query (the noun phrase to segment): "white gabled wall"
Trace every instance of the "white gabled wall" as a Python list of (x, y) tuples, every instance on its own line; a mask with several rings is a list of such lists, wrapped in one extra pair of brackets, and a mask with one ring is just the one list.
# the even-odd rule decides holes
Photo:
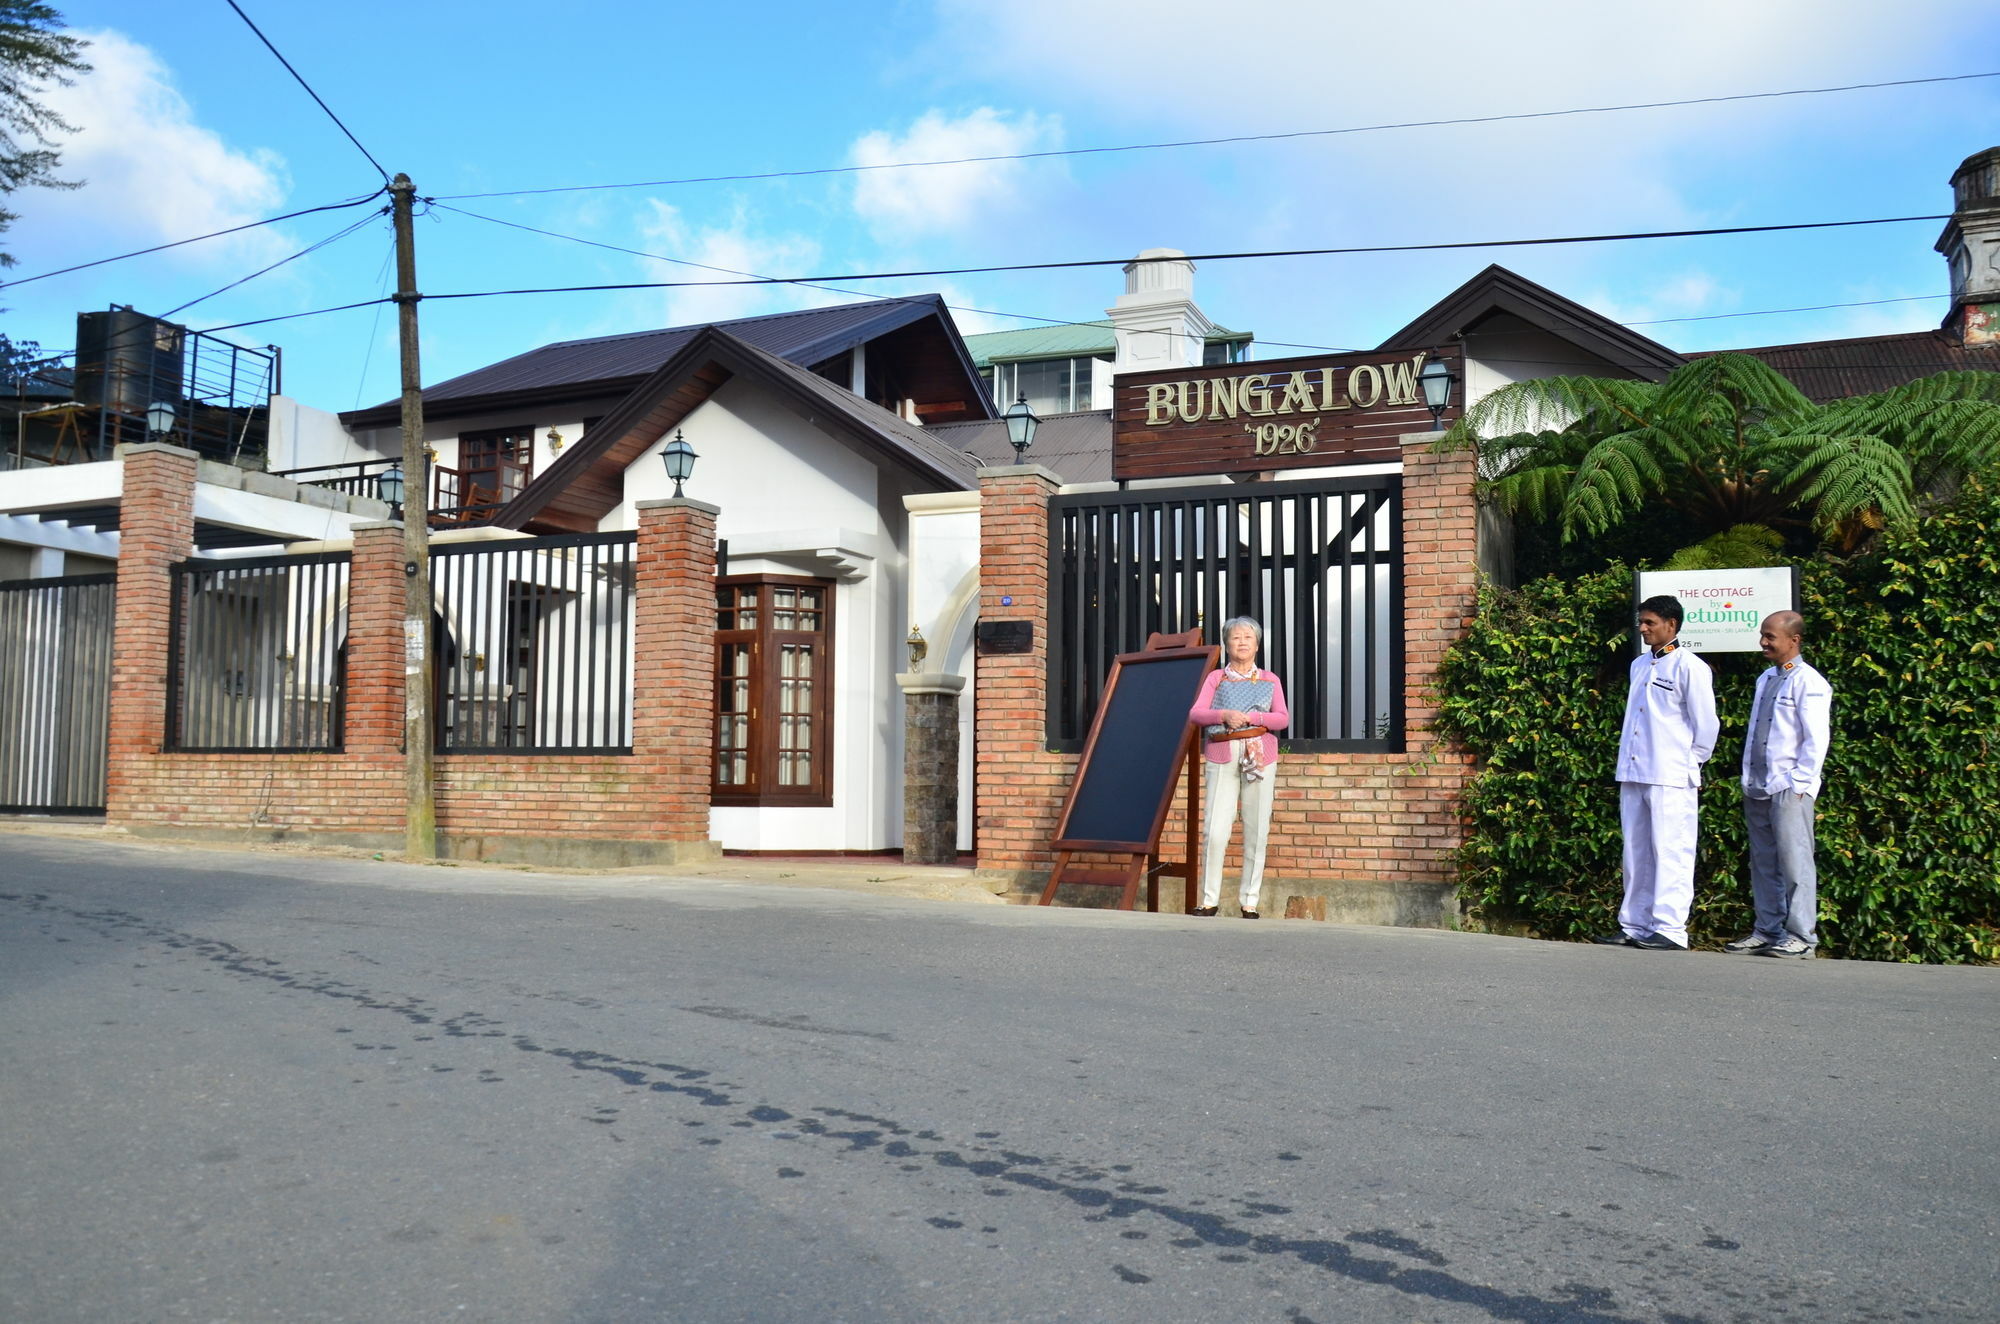
[[(678, 426), (699, 457), (684, 495), (719, 507), (718, 536), (730, 542), (730, 573), (807, 574), (835, 580), (832, 770), (832, 805), (821, 808), (718, 806), (711, 810), (711, 834), (728, 849), (769, 851), (876, 850), (900, 846), (902, 775), (902, 703), (894, 684), (906, 577), (904, 518), (898, 477), (753, 384), (740, 379), (724, 386)], [(626, 469), (624, 499), (600, 524), (608, 530), (635, 527), (634, 503), (673, 495), (660, 455), (669, 431)]]

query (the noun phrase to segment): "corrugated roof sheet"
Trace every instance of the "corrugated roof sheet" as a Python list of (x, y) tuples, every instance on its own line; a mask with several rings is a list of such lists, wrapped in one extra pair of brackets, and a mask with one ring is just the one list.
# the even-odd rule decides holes
[[(1956, 370), (2000, 371), (2000, 345), (1966, 345), (1942, 331), (1922, 332), (1750, 348), (1733, 351), (1758, 357), (1791, 380), (1809, 399), (1819, 402), (1885, 390), (1934, 373)], [(1723, 351), (1689, 353), (1689, 359)]]
[[(1107, 319), (1026, 328), (964, 336), (964, 341), (976, 365), (983, 368), (994, 362), (1084, 355), (1108, 357), (1115, 353), (1115, 336), (1112, 322)], [(1211, 343), (1251, 338), (1251, 334), (1219, 327), (1207, 339)]]
[[(1111, 417), (1108, 409), (1049, 415), (1040, 422), (1026, 460), (1056, 472), (1066, 483), (1105, 481), (1112, 478)], [(1017, 462), (1003, 419), (939, 425), (926, 430), (939, 443), (971, 453), (982, 467), (1013, 465)]]
[[(423, 395), (427, 404), (529, 390), (546, 389), (642, 377), (660, 367), (703, 327), (698, 325), (556, 342), (425, 388)], [(816, 363), (881, 331), (930, 315), (945, 315), (941, 296), (925, 295), (747, 317), (712, 324), (753, 346), (793, 362)], [(377, 408), (393, 407), (393, 400)]]

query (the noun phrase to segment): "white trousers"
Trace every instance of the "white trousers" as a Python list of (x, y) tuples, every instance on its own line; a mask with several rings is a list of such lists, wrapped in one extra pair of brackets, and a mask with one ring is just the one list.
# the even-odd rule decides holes
[(1209, 907), (1219, 905), (1222, 870), (1232, 832), (1240, 810), (1243, 826), (1242, 875), (1239, 890), (1240, 908), (1256, 911), (1262, 886), (1266, 841), (1272, 813), (1277, 764), (1267, 765), (1260, 780), (1244, 782), (1238, 759), (1222, 763), (1205, 761), (1205, 808), (1203, 826), (1203, 864), (1200, 906)]
[(1659, 934), (1685, 947), (1688, 943), (1687, 920), (1691, 909), (1698, 828), (1698, 788), (1620, 782), (1623, 847), (1624, 896), (1619, 915), (1620, 926), (1629, 938)]

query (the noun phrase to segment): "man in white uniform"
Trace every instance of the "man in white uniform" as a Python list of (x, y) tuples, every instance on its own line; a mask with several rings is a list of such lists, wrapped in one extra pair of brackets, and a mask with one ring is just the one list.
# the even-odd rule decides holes
[(1811, 958), (1816, 950), (1817, 887), (1814, 852), (1815, 808), (1830, 738), (1831, 688), (1823, 676), (1801, 658), (1803, 617), (1789, 610), (1768, 616), (1760, 626), (1761, 652), (1772, 665), (1758, 679), (1741, 767), (1751, 880), (1756, 919), (1753, 932), (1725, 946), (1726, 952)]
[(1620, 931), (1595, 938), (1599, 943), (1665, 951), (1687, 950), (1687, 919), (1692, 905), (1701, 765), (1710, 757), (1719, 731), (1710, 667), (1676, 639), (1685, 614), (1677, 598), (1663, 595), (1647, 599), (1637, 610), (1637, 627), (1646, 649), (1633, 662), (1616, 768), (1620, 791), (1623, 850), (1624, 897), (1619, 914)]

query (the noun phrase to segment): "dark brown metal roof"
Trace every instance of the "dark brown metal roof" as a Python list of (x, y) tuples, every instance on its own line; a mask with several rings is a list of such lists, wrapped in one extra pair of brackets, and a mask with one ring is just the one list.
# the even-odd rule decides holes
[[(1112, 479), (1112, 438), (1110, 410), (1095, 410), (1051, 415), (1041, 420), (1026, 460), (1056, 472), (1067, 483), (1097, 482)], [(971, 453), (981, 466), (1005, 466), (1017, 463), (1003, 420), (988, 420), (939, 425), (928, 430), (939, 443)]]
[(1451, 341), (1476, 328), (1481, 321), (1496, 314), (1511, 314), (1557, 335), (1645, 380), (1662, 380), (1685, 357), (1615, 321), (1503, 267), (1491, 264), (1378, 346), (1380, 350), (1428, 348)]
[[(2000, 345), (1964, 345), (1956, 337), (1941, 331), (1920, 332), (1749, 348), (1731, 351), (1756, 356), (1787, 377), (1808, 397), (1817, 402), (1882, 391), (1934, 373), (1956, 370), (2000, 371)], [(1687, 355), (1693, 359), (1724, 351), (1709, 351)]]
[(492, 519), (497, 526), (543, 532), (592, 530), (623, 498), (623, 473), (643, 453), (723, 385), (742, 375), (759, 382), (781, 401), (867, 453), (910, 467), (925, 480), (951, 490), (975, 487), (978, 462), (931, 429), (908, 422), (807, 369), (714, 327), (697, 330), (674, 356), (647, 377)]
[[(808, 366), (929, 318), (937, 319), (937, 338), (947, 342), (928, 356), (947, 376), (954, 357), (965, 389), (945, 391), (947, 395), (964, 397), (964, 413), (991, 415), (978, 374), (939, 295), (930, 294), (740, 318), (731, 321), (557, 342), (427, 387), (422, 394), (427, 415), (441, 416), (627, 391), (673, 357), (707, 325), (719, 326), (741, 341), (786, 360)], [(400, 417), (400, 402), (394, 400), (340, 415), (350, 429), (391, 425)]]

